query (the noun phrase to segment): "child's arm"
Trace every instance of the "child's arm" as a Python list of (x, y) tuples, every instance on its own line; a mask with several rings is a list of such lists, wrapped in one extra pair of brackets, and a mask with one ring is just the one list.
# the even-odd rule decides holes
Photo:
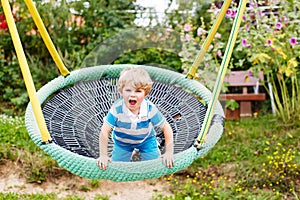
[(99, 137), (99, 145), (100, 155), (97, 161), (98, 166), (103, 170), (106, 170), (108, 163), (110, 160), (108, 156), (108, 151), (107, 153), (108, 145), (108, 138), (110, 133), (112, 129), (108, 124), (104, 123), (102, 127), (101, 126), (101, 131)]
[(162, 156), (163, 158), (164, 163), (168, 168), (172, 168), (174, 163), (173, 152), (174, 154), (173, 145), (173, 132), (171, 127), (169, 123), (167, 122), (162, 126), (162, 130), (164, 134), (165, 139), (165, 143), (166, 149), (164, 155)]

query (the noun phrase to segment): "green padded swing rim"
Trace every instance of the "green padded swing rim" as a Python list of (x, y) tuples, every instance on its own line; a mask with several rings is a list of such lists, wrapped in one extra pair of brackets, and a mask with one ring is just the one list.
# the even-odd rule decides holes
[[(161, 158), (153, 160), (140, 162), (110, 162), (107, 170), (100, 170), (96, 163), (96, 159), (87, 157), (74, 153), (63, 148), (54, 143), (42, 144), (41, 136), (32, 107), (31, 103), (29, 103), (25, 115), (25, 124), (31, 138), (40, 148), (58, 162), (60, 166), (77, 175), (85, 178), (94, 179), (106, 179), (116, 181), (133, 181), (159, 177), (174, 173), (187, 167), (197, 158), (208, 152), (215, 144), (221, 136), (224, 128), (222, 122), (216, 122), (211, 125), (207, 135), (207, 139), (202, 148), (198, 150), (193, 146), (186, 150), (174, 155), (174, 167), (170, 169), (164, 166)], [(153, 81), (179, 85), (202, 98), (208, 104), (211, 98), (211, 92), (200, 83), (194, 80), (186, 78), (184, 75), (168, 70), (154, 67), (128, 64), (120, 65), (105, 65), (85, 68), (71, 72), (67, 77), (60, 76), (54, 79), (41, 88), (37, 94), (42, 105), (47, 99), (50, 96), (61, 89), (81, 81), (98, 80), (102, 77), (111, 78), (119, 77), (120, 71), (125, 68), (136, 67), (142, 67), (149, 73)], [(221, 105), (218, 101), (214, 114), (224, 117), (224, 113)]]

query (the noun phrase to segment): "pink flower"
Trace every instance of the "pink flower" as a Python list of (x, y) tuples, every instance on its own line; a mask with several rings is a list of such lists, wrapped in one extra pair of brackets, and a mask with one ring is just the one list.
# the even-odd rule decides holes
[(217, 56), (221, 57), (222, 55), (222, 54), (221, 50), (218, 50), (217, 52)]
[(187, 58), (192, 57), (194, 55), (190, 53), (188, 55), (187, 53)]
[(297, 38), (293, 37), (289, 39), (290, 44), (294, 47), (297, 43)]
[(203, 28), (199, 27), (197, 30), (197, 36), (203, 35), (207, 33), (206, 32)]
[(247, 47), (247, 40), (246, 39), (242, 39), (242, 45), (245, 47)]
[(184, 42), (185, 40), (185, 38), (182, 34), (180, 37), (181, 42)]
[(183, 30), (184, 28), (184, 31), (188, 32), (192, 30), (192, 26), (189, 24), (185, 24)]
[(290, 21), (290, 18), (289, 18), (285, 16), (284, 17), (284, 22), (286, 22), (286, 23)]
[(234, 18), (236, 15), (236, 10), (232, 10), (231, 17), (232, 18)]
[(282, 28), (282, 24), (279, 22), (278, 21), (275, 25), (275, 28), (279, 30)]
[(267, 40), (267, 46), (271, 46), (272, 42), (272, 40)]
[(263, 12), (259, 11), (258, 13), (259, 17), (263, 17), (267, 15)]
[(250, 28), (248, 24), (246, 24), (245, 27), (246, 30), (249, 31), (249, 27)]
[(186, 41), (190, 41), (191, 39), (190, 35), (188, 34), (186, 34), (185, 37)]
[(253, 75), (252, 71), (250, 70), (248, 70), (248, 75), (252, 77)]
[(215, 36), (216, 38), (221, 39), (221, 34), (217, 32)]
[(236, 11), (232, 9), (228, 9), (226, 12), (226, 18), (234, 18), (236, 14)]
[(219, 14), (219, 10), (215, 10), (214, 13), (215, 17), (216, 16)]
[(231, 14), (231, 11), (233, 10), (229, 9), (226, 11), (226, 18), (230, 18)]

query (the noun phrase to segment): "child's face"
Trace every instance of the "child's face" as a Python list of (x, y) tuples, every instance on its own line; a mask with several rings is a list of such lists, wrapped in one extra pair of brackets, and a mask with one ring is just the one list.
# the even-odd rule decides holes
[(124, 99), (125, 104), (127, 107), (132, 113), (137, 115), (139, 112), (141, 104), (143, 100), (146, 96), (145, 94), (145, 90), (143, 89), (134, 88), (134, 87), (127, 85), (126, 84), (122, 91), (121, 95)]

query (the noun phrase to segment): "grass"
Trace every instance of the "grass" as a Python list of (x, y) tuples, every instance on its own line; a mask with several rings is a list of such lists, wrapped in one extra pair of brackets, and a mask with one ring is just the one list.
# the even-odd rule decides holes
[(19, 173), (24, 176), (27, 180), (27, 182), (31, 182), (40, 183), (46, 180), (46, 175), (50, 176), (55, 173), (57, 175), (61, 174), (66, 173), (66, 171), (58, 167), (57, 163), (43, 152), (38, 146), (33, 143), (28, 134), (24, 124), (24, 117), (17, 117), (13, 118), (5, 115), (0, 115), (0, 165), (8, 160), (15, 162), (22, 167)]
[[(225, 125), (225, 130), (221, 139), (217, 144), (206, 156), (195, 161), (188, 170), (165, 178), (176, 192), (175, 199), (183, 199), (190, 196), (193, 199), (300, 199), (300, 142), (300, 125), (287, 126), (271, 116), (264, 116), (256, 119), (233, 121), (227, 121)], [(174, 199), (172, 198), (161, 197), (161, 199)]]
[[(163, 177), (160, 179), (168, 184), (174, 193), (173, 197), (158, 195), (153, 198), (166, 200), (177, 199), (246, 199), (294, 199), (298, 200), (300, 197), (300, 128), (300, 121), (298, 124), (286, 125), (275, 118), (271, 116), (263, 116), (258, 118), (235, 121), (226, 121), (225, 130), (221, 139), (211, 151), (202, 158), (198, 159), (187, 169), (168, 176)], [(24, 126), (24, 118), (13, 118), (0, 115), (0, 164), (9, 161), (13, 161), (22, 166), (21, 174), (26, 177), (29, 182), (41, 182), (45, 180), (55, 173), (66, 174), (68, 172), (58, 167), (55, 161), (41, 151), (30, 139)], [(0, 194), (0, 199), (55, 199), (55, 194), (45, 194), (27, 195), (10, 193), (6, 194)], [(90, 188), (81, 188), (85, 191), (88, 191), (99, 185), (99, 182), (91, 182)], [(68, 199), (81, 199), (76, 196), (65, 198)], [(107, 197), (99, 197), (95, 199), (110, 199)]]
[[(7, 200), (53, 200), (58, 199), (57, 195), (53, 193), (45, 194), (24, 194), (8, 193), (4, 194), (0, 193), (0, 199)], [(77, 196), (78, 195), (74, 195), (72, 196), (68, 196), (62, 199), (62, 198), (59, 199), (63, 200), (84, 200), (84, 199)], [(96, 195), (95, 200), (109, 200), (109, 198), (104, 196), (97, 196)]]

